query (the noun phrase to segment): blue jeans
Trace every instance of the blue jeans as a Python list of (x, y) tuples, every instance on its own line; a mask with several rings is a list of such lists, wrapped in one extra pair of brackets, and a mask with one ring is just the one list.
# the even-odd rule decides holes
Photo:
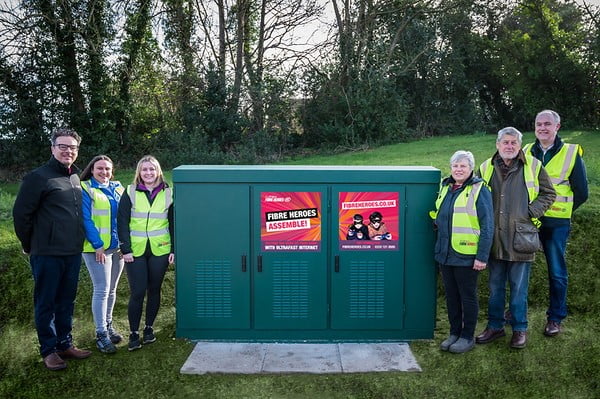
[(76, 255), (60, 256), (30, 255), (30, 262), (34, 284), (34, 315), (40, 348), (41, 357), (45, 357), (54, 352), (65, 350), (72, 346), (72, 319), (81, 263), (81, 254)]
[(561, 226), (545, 227), (542, 225), (539, 236), (544, 250), (548, 269), (549, 287), (549, 306), (547, 312), (547, 319), (551, 321), (561, 322), (567, 315), (567, 305), (566, 301), (567, 295), (568, 276), (565, 255), (566, 245), (570, 230), (570, 225), (566, 224)]
[(92, 306), (92, 311), (97, 333), (103, 333), (107, 331), (107, 323), (112, 322), (112, 316), (115, 303), (117, 286), (124, 267), (124, 262), (121, 258), (119, 252), (115, 249), (105, 250), (106, 262), (103, 264), (96, 262), (96, 252), (87, 253), (83, 253), (83, 258), (87, 267), (93, 285)]
[(488, 328), (495, 329), (499, 329), (503, 328), (506, 321), (504, 317), (507, 281), (510, 287), (509, 306), (512, 317), (510, 321), (513, 331), (526, 331), (528, 326), (527, 316), (528, 302), (528, 285), (531, 266), (531, 262), (513, 262), (500, 260), (490, 259), (488, 263), (490, 296), (488, 306)]

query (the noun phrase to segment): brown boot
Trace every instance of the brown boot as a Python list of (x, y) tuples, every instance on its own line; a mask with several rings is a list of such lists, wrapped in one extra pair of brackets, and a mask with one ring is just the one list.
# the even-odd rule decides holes
[(544, 331), (544, 335), (551, 337), (553, 337), (557, 335), (561, 332), (561, 327), (559, 322), (549, 320), (546, 325)]
[(479, 344), (486, 344), (491, 342), (497, 339), (505, 336), (505, 331), (502, 327), (502, 329), (496, 329), (486, 328), (485, 330), (476, 337), (476, 343)]
[(525, 331), (514, 331), (511, 339), (510, 346), (511, 348), (520, 349), (525, 348), (527, 339), (527, 332)]
[(51, 370), (55, 371), (65, 369), (67, 366), (66, 362), (56, 353), (54, 352), (50, 354), (43, 358), (44, 366), (50, 370)]
[(91, 356), (92, 352), (88, 350), (84, 350), (76, 348), (75, 346), (72, 346), (67, 349), (58, 353), (59, 357), (67, 358), (84, 359), (90, 356)]

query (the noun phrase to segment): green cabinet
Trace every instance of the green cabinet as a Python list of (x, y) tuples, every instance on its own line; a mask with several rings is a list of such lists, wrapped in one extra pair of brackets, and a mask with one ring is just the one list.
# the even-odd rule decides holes
[(177, 336), (195, 339), (265, 341), (354, 341), (432, 338), (435, 319), (436, 276), (433, 258), (433, 234), (427, 213), (433, 206), (441, 173), (435, 168), (388, 167), (198, 166), (182, 166), (174, 169), (175, 215)]
[[(291, 251), (261, 251), (261, 240), (254, 239), (253, 261), (256, 266), (253, 270), (254, 325), (256, 329), (286, 329), (290, 330), (305, 329), (327, 329), (328, 306), (327, 299), (327, 252), (322, 250), (307, 252), (295, 249)], [(311, 193), (313, 198), (326, 198), (327, 187), (320, 185), (252, 185), (252, 197), (253, 215), (261, 215), (261, 193), (291, 193), (298, 192)], [(256, 222), (251, 222), (253, 229), (252, 237), (261, 237), (261, 224), (256, 217)], [(327, 225), (321, 225), (322, 230), (328, 229)]]
[[(246, 222), (244, 227), (240, 226), (240, 222), (249, 220), (250, 211), (247, 205), (249, 198), (247, 185), (233, 184), (227, 185), (210, 183), (202, 185), (201, 191), (195, 185), (176, 185), (177, 198), (176, 207), (176, 254), (177, 258), (176, 281), (176, 296), (178, 300), (178, 309), (187, 309), (186, 313), (177, 312), (177, 326), (184, 329), (225, 328), (245, 329), (250, 328), (250, 273), (248, 269), (248, 257), (250, 253), (250, 227)], [(239, 206), (240, 200), (244, 200), (244, 206)]]
[[(332, 248), (333, 266), (331, 284), (331, 328), (359, 330), (374, 329), (402, 329), (404, 313), (403, 307), (404, 299), (404, 245), (398, 245), (395, 249), (382, 251), (374, 250), (343, 250), (338, 244)], [(381, 186), (363, 185), (357, 186), (337, 185), (333, 191), (334, 209), (340, 209), (340, 199), (344, 191), (376, 193), (381, 190)], [(405, 186), (389, 184), (384, 187), (388, 191), (394, 191), (398, 194), (397, 211), (400, 220), (404, 220), (404, 209), (403, 204)], [(339, 219), (340, 213), (333, 211), (334, 225), (344, 225)], [(396, 241), (405, 236), (404, 225), (400, 224)]]

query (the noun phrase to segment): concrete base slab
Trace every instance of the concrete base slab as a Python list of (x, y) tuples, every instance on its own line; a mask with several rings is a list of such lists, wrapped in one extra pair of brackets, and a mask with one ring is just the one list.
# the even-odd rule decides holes
[(266, 344), (267, 349), (264, 363), (262, 371), (266, 373), (341, 373), (342, 369), (338, 349), (336, 345), (311, 344)]
[(344, 343), (339, 345), (342, 370), (347, 373), (364, 372), (393, 371), (422, 371), (412, 353), (407, 343), (385, 344), (370, 344)]
[(407, 343), (350, 343), (328, 344), (292, 344), (208, 342), (202, 341), (197, 343), (194, 349), (182, 367), (180, 373), (187, 374), (224, 373), (239, 374), (284, 373), (345, 373), (399, 371), (421, 371), (421, 370)]
[(182, 368), (180, 373), (188, 374), (223, 373), (248, 374), (261, 373), (266, 350), (266, 347), (260, 345), (249, 343), (230, 343), (198, 342)]

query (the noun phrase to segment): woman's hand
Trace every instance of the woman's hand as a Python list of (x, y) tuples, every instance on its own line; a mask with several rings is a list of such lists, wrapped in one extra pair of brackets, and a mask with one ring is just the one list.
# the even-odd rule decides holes
[(473, 269), (476, 270), (483, 270), (485, 269), (487, 264), (484, 262), (478, 261), (480, 260), (475, 260), (474, 263)]
[(101, 247), (95, 250), (95, 256), (96, 262), (100, 263), (101, 264), (105, 264), (106, 260), (106, 256), (103, 247)]
[(123, 254), (123, 258), (124, 262), (128, 263), (132, 263), (134, 261), (134, 257), (132, 253), (127, 253), (129, 254)]

